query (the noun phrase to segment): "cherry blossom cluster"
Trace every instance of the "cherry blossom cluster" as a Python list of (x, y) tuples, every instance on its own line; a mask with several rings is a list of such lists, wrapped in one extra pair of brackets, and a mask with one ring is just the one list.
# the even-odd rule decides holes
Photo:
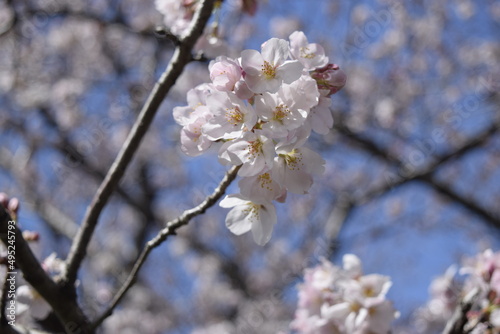
[(389, 333), (392, 321), (399, 315), (390, 301), (386, 299), (386, 295), (392, 283), (389, 277), (376, 274), (363, 275), (361, 260), (353, 254), (348, 254), (343, 257), (343, 267), (341, 268), (324, 259), (318, 266), (306, 269), (304, 276), (304, 283), (299, 285), (299, 296), (298, 307), (295, 314), (295, 318), (291, 324), (291, 328), (302, 334), (325, 334), (330, 333), (369, 334), (385, 334)]
[(426, 305), (418, 309), (415, 313), (414, 326), (417, 333), (437, 333), (442, 331), (447, 323), (451, 318), (460, 299), (459, 292), (461, 288), (455, 278), (457, 271), (457, 266), (453, 265), (448, 268), (444, 274), (435, 278), (430, 284), (429, 289), (430, 298)]
[[(425, 308), (420, 309), (417, 315), (417, 324), (421, 322), (422, 334), (430, 329), (436, 328), (441, 319), (441, 330), (462, 298), (477, 292), (472, 308), (467, 314), (467, 322), (464, 326), (464, 331), (470, 333), (500, 333), (500, 252), (494, 253), (490, 248), (472, 258), (466, 260), (459, 273), (466, 276), (465, 280), (461, 282), (455, 278), (457, 270), (450, 267), (445, 275), (437, 278), (431, 285), (431, 299)], [(441, 311), (449, 317), (441, 316)]]
[(220, 162), (224, 165), (241, 166), (237, 175), (243, 178), (239, 181), (240, 193), (227, 196), (221, 201), (220, 206), (233, 209), (227, 215), (226, 224), (230, 231), (238, 235), (252, 231), (256, 244), (263, 245), (268, 242), (277, 219), (274, 201), (284, 202), (288, 191), (297, 194), (306, 194), (313, 183), (313, 175), (323, 173), (325, 161), (318, 154), (304, 146), (312, 131), (325, 135), (334, 124), (330, 108), (330, 96), (344, 86), (347, 78), (337, 65), (328, 63), (328, 58), (320, 45), (309, 43), (303, 32), (293, 32), (287, 40), (273, 38), (262, 44), (260, 52), (256, 50), (243, 50), (239, 59), (220, 56), (209, 64), (211, 82), (199, 85), (187, 93), (188, 106), (174, 108), (173, 114), (177, 123), (181, 125), (181, 148), (187, 155), (194, 156), (200, 155), (214, 145), (218, 145)]
[[(163, 16), (164, 23), (173, 35), (181, 35), (186, 32), (196, 12), (199, 8), (201, 4), (201, 0), (155, 0), (155, 7)], [(241, 0), (235, 5), (238, 5), (240, 11), (253, 16), (257, 10), (257, 0)], [(215, 8), (218, 9), (223, 1), (221, 0), (215, 3)]]

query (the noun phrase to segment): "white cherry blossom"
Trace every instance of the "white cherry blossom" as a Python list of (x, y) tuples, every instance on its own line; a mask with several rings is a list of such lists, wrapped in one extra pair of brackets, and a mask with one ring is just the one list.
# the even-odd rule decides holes
[(306, 194), (313, 183), (312, 174), (321, 174), (324, 170), (324, 166), (325, 162), (319, 154), (305, 147), (301, 147), (289, 151), (277, 150), (278, 156), (274, 159), (273, 174), (278, 183), (292, 193), (302, 194)]
[[(274, 143), (267, 137), (263, 131), (256, 130), (255, 132), (246, 132), (241, 139), (234, 140), (226, 143), (221, 147), (220, 159), (225, 161), (236, 165), (243, 164), (237, 175), (247, 177), (257, 175), (265, 170), (270, 169), (273, 165), (273, 160), (275, 153)], [(223, 153), (227, 150), (226, 154)]]
[(241, 66), (244, 72), (244, 79), (250, 89), (256, 93), (262, 93), (267, 92), (274, 93), (278, 91), (282, 83), (291, 83), (296, 80), (301, 76), (303, 67), (298, 60), (287, 60), (289, 53), (289, 47), (287, 42), (281, 39), (273, 38), (263, 44), (261, 48), (262, 54), (255, 50), (244, 50), (241, 55)]
[(318, 44), (314, 43), (309, 43), (304, 33), (300, 31), (296, 31), (289, 36), (290, 44), (290, 51), (294, 58), (300, 61), (306, 70), (313, 70), (324, 66), (328, 64), (328, 59), (322, 46)]
[(202, 131), (202, 128), (212, 116), (211, 114), (205, 110), (198, 110), (192, 113), (191, 118), (192, 122), (184, 126), (181, 131), (181, 148), (183, 152), (187, 155), (192, 156), (197, 156), (201, 154), (205, 151), (211, 146), (212, 142)]
[(220, 56), (214, 61), (210, 62), (209, 67), (210, 74), (210, 78), (212, 81), (215, 88), (220, 91), (233, 91), (237, 82), (240, 80), (242, 72), (241, 68), (237, 62), (229, 58), (224, 56)]
[(220, 206), (224, 208), (232, 208), (229, 212), (226, 218), (226, 225), (231, 232), (237, 235), (243, 234), (251, 230), (253, 235), (254, 241), (259, 245), (264, 245), (270, 240), (272, 232), (277, 220), (274, 204), (270, 201), (261, 201), (258, 203), (253, 202), (240, 195), (228, 195), (220, 202)]
[(255, 202), (263, 199), (267, 201), (272, 201), (282, 197), (286, 194), (286, 190), (281, 187), (275, 180), (273, 180), (271, 171), (267, 171), (265, 172), (254, 176), (242, 178), (239, 182), (240, 193), (244, 196), (250, 199)]
[(220, 139), (232, 139), (241, 137), (244, 131), (251, 131), (257, 121), (257, 116), (252, 106), (239, 99), (233, 92), (216, 92), (207, 97), (207, 103), (211, 112), (213, 115), (203, 127), (203, 131), (209, 139), (214, 141)]

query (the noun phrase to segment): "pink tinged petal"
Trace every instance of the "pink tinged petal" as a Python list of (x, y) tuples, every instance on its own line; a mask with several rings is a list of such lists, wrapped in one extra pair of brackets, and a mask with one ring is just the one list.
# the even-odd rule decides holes
[(282, 39), (275, 38), (271, 38), (271, 39), (267, 41), (261, 46), (262, 54), (263, 59), (269, 62), (274, 66), (279, 66), (288, 58), (289, 52), (289, 46), (287, 41)]
[(256, 203), (268, 202), (272, 201), (283, 194), (283, 190), (282, 189), (277, 182), (272, 179), (270, 172), (266, 172), (252, 177), (248, 177), (242, 178), (239, 182), (240, 193), (251, 200)]
[(190, 118), (189, 116), (193, 111), (192, 107), (188, 106), (178, 106), (180, 107), (175, 107), (173, 110), (173, 117), (174, 119), (179, 125), (184, 126), (188, 124), (189, 124)]
[(241, 235), (251, 230), (252, 226), (252, 223), (248, 216), (252, 214), (245, 211), (246, 205), (244, 206), (238, 206), (229, 211), (226, 217), (226, 221), (225, 222), (227, 227), (233, 234), (237, 235)]
[(320, 93), (317, 87), (316, 81), (307, 75), (302, 75), (299, 79), (295, 81), (288, 86), (282, 89), (282, 94), (286, 102), (290, 101), (290, 105), (293, 105), (294, 108), (308, 111), (315, 106), (317, 106), (320, 98)]
[(212, 61), (209, 65), (210, 77), (213, 83), (215, 88), (220, 91), (232, 91), (236, 83), (241, 77), (241, 69), (239, 65), (233, 60), (224, 56), (216, 58), (216, 61)]
[(220, 147), (219, 152), (219, 162), (223, 165), (237, 165), (241, 164), (241, 162), (239, 158), (233, 153), (229, 151), (228, 152), (228, 147), (232, 145), (234, 143), (231, 141), (227, 141)]
[(288, 173), (285, 182), (287, 190), (293, 193), (300, 194), (307, 194), (309, 190), (313, 183), (313, 178), (308, 174), (303, 172), (297, 171), (299, 172), (292, 172)]
[(252, 233), (255, 241), (258, 245), (262, 246), (266, 244), (270, 240), (273, 228), (277, 221), (276, 211), (274, 205), (271, 203), (269, 203), (264, 205), (260, 205), (259, 214), (258, 219), (253, 222), (252, 227)]
[(287, 196), (287, 192), (284, 188), (282, 191), (282, 193), (274, 200), (280, 203), (285, 203), (286, 201)]
[(246, 76), (259, 76), (261, 73), (261, 68), (264, 63), (264, 60), (259, 52), (255, 50), (244, 50), (241, 54), (241, 66), (245, 74), (245, 82), (246, 80)]
[(250, 158), (248, 154), (249, 142), (244, 140), (237, 140), (228, 145), (227, 150), (234, 155), (238, 159), (240, 163), (244, 163), (249, 162)]
[(318, 105), (312, 109), (310, 113), (310, 117), (312, 128), (315, 132), (321, 134), (328, 134), (333, 125), (334, 120), (332, 114), (330, 110), (331, 98), (320, 97)]
[(228, 214), (226, 218), (226, 225), (231, 232), (237, 235), (243, 234), (247, 232), (251, 229), (252, 225), (248, 217), (248, 206), (251, 202), (243, 199), (238, 195), (227, 195), (219, 204), (220, 207), (227, 208), (233, 208)]
[(284, 83), (289, 84), (300, 78), (302, 74), (303, 66), (299, 61), (293, 60), (291, 61), (287, 61), (279, 67), (277, 69), (277, 76), (278, 76), (282, 79)]
[(309, 43), (304, 33), (300, 31), (296, 31), (290, 35), (291, 52), (295, 59), (297, 59), (304, 65), (307, 70), (312, 70), (316, 68), (322, 67), (328, 64), (328, 59), (322, 46), (314, 43), (312, 44)]
[(296, 156), (298, 161), (299, 159), (301, 164), (299, 167), (300, 168), (308, 173), (319, 175), (323, 173), (325, 168), (325, 160), (317, 153), (306, 147), (302, 147), (295, 150), (294, 156)]
[(219, 206), (225, 208), (231, 208), (240, 205), (244, 205), (248, 203), (248, 200), (242, 199), (241, 196), (237, 195), (226, 195), (225, 198), (220, 201)]
[(305, 34), (301, 31), (295, 31), (289, 36), (290, 44), (292, 51), (293, 55), (297, 57), (298, 59), (298, 55), (296, 55), (301, 47), (307, 46), (309, 43)]
[(265, 161), (262, 159), (256, 159), (243, 164), (238, 173), (238, 175), (244, 177), (248, 177), (256, 175), (263, 171), (266, 167)]
[(200, 135), (192, 132), (186, 129), (187, 128), (182, 128), (180, 136), (181, 138), (181, 150), (187, 155), (193, 157), (200, 155), (204, 151), (203, 148), (206, 144), (201, 147), (198, 146), (198, 142), (200, 141)]
[(254, 92), (249, 89), (248, 86), (244, 80), (241, 80), (236, 83), (234, 90), (238, 98), (245, 100), (252, 98), (254, 96)]
[(391, 323), (399, 316), (399, 312), (395, 310), (391, 302), (386, 300), (374, 308), (369, 308), (369, 315), (365, 321), (365, 328), (368, 328), (375, 333), (379, 333), (384, 334), (389, 332), (391, 327)]
[(257, 76), (245, 75), (245, 81), (249, 89), (253, 92), (257, 94), (268, 92), (272, 93), (276, 93), (279, 89), (282, 81), (278, 77), (270, 78), (266, 78), (262, 75)]
[(343, 303), (334, 304), (330, 306), (327, 304), (323, 304), (321, 308), (321, 314), (323, 318), (334, 320), (341, 322), (343, 322), (347, 317), (351, 311), (351, 307), (350, 303), (346, 302), (341, 302)]
[(345, 270), (349, 277), (353, 278), (357, 278), (361, 276), (362, 274), (362, 265), (360, 260), (356, 255), (350, 254), (345, 254), (342, 259), (343, 263), (343, 269)]

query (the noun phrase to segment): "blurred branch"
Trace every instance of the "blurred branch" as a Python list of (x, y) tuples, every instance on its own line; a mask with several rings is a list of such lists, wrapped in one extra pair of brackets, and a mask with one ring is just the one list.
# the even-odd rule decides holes
[(167, 68), (154, 87), (123, 146), (87, 210), (79, 231), (73, 243), (66, 262), (66, 269), (63, 275), (63, 285), (72, 286), (76, 279), (78, 270), (86, 254), (86, 250), (98, 221), (99, 216), (131, 161), (163, 100), (185, 67), (192, 60), (191, 51), (196, 41), (202, 34), (204, 28), (210, 17), (213, 8), (214, 0), (205, 0), (193, 19), (192, 24), (187, 34), (181, 40), (181, 44), (176, 47), (174, 54)]
[[(62, 292), (58, 286), (47, 274), (43, 269), (31, 250), (28, 244), (22, 235), (22, 232), (16, 222), (15, 228), (10, 231), (15, 233), (15, 254), (16, 266), (22, 271), (24, 279), (47, 301), (63, 324), (78, 327), (84, 333), (93, 333), (89, 329), (89, 325), (88, 321), (72, 296)], [(2, 205), (0, 205), (0, 238), (7, 248), (9, 244), (8, 234), (9, 228), (9, 222), (14, 220)]]
[(39, 15), (48, 16), (62, 16), (73, 17), (96, 22), (102, 25), (114, 25), (121, 28), (126, 31), (133, 34), (139, 35), (142, 37), (151, 38), (155, 38), (153, 31), (143, 30), (136, 30), (129, 26), (122, 15), (116, 15), (111, 19), (106, 19), (94, 13), (82, 11), (73, 11), (67, 8), (63, 8), (58, 10), (48, 11), (41, 8), (34, 8), (26, 10), (22, 13), (27, 16), (31, 19), (35, 16)]
[(26, 179), (29, 183), (21, 187), (23, 190), (23, 196), (28, 200), (26, 203), (33, 207), (34, 211), (53, 229), (57, 232), (71, 239), (75, 236), (78, 227), (75, 222), (47, 200), (42, 200), (42, 196), (38, 193), (31, 177), (27, 178), (20, 175), (21, 172), (26, 170), (22, 163), (18, 162), (15, 156), (5, 147), (0, 147), (0, 166), (14, 176), (14, 178), (20, 182)]
[(459, 158), (488, 141), (492, 136), (498, 132), (500, 126), (498, 122), (493, 123), (485, 130), (456, 149), (446, 154), (437, 157), (424, 168), (418, 171), (408, 171), (404, 163), (385, 149), (376, 144), (376, 143), (357, 134), (352, 131), (340, 121), (336, 123), (335, 128), (340, 133), (347, 137), (364, 149), (374, 154), (395, 167), (398, 172), (396, 176), (385, 183), (368, 191), (353, 199), (355, 203), (360, 204), (379, 196), (396, 187), (414, 180), (420, 180), (426, 182), (442, 194), (459, 203), (484, 219), (489, 223), (498, 228), (500, 227), (500, 220), (498, 216), (481, 207), (472, 200), (466, 198), (438, 180), (433, 175), (438, 168), (451, 160)]
[(8, 34), (14, 27), (18, 21), (19, 19), (19, 17), (17, 13), (14, 9), (12, 5), (13, 0), (8, 0), (7, 3), (8, 7), (9, 5), (11, 7), (7, 9), (10, 9), (12, 12), (12, 16), (11, 20), (6, 23), (9, 23), (5, 25), (1, 31), (0, 29), (0, 38)]
[(166, 240), (169, 235), (175, 235), (177, 229), (184, 225), (188, 224), (190, 220), (196, 216), (203, 214), (206, 210), (215, 204), (224, 194), (227, 188), (236, 177), (237, 173), (241, 166), (233, 166), (227, 173), (219, 185), (212, 194), (205, 198), (203, 202), (194, 208), (184, 211), (183, 214), (174, 220), (167, 223), (165, 228), (160, 231), (156, 236), (147, 243), (140, 255), (136, 261), (134, 266), (127, 279), (115, 296), (111, 302), (107, 310), (93, 322), (92, 326), (95, 330), (107, 317), (111, 315), (114, 309), (134, 283), (137, 278), (139, 271), (152, 250), (157, 247)]
[[(53, 144), (54, 147), (82, 168), (80, 169), (99, 182), (103, 181), (106, 175), (96, 167), (91, 165), (91, 164), (83, 155), (79, 153), (77, 148), (71, 141), (66, 131), (62, 129), (47, 108), (40, 108), (39, 110), (41, 114), (46, 120), (50, 126), (54, 128), (59, 136), (59, 141)], [(139, 202), (131, 196), (118, 184), (116, 187), (116, 193), (128, 204), (147, 217), (147, 213)]]
[(482, 218), (491, 223), (495, 228), (500, 228), (500, 218), (499, 214), (494, 213), (484, 209), (471, 199), (456, 192), (448, 185), (441, 181), (428, 175), (423, 177), (419, 177), (419, 179), (427, 183), (431, 186), (437, 191), (443, 195), (456, 202), (459, 203)]

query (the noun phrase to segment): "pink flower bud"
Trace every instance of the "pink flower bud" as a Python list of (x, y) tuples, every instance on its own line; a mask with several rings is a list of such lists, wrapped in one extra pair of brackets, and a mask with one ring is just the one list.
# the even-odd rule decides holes
[(40, 235), (38, 232), (34, 231), (23, 231), (23, 238), (27, 241), (38, 241), (40, 237)]
[(324, 67), (316, 70), (311, 73), (312, 78), (313, 78), (317, 81), (318, 89), (328, 91), (327, 97), (334, 94), (343, 88), (346, 83), (347, 79), (345, 72), (340, 69), (338, 65), (334, 64), (329, 64)]
[(17, 198), (13, 198), (11, 199), (10, 199), (7, 206), (10, 211), (13, 212), (17, 214), (17, 213), (19, 209), (20, 203), (18, 199)]

